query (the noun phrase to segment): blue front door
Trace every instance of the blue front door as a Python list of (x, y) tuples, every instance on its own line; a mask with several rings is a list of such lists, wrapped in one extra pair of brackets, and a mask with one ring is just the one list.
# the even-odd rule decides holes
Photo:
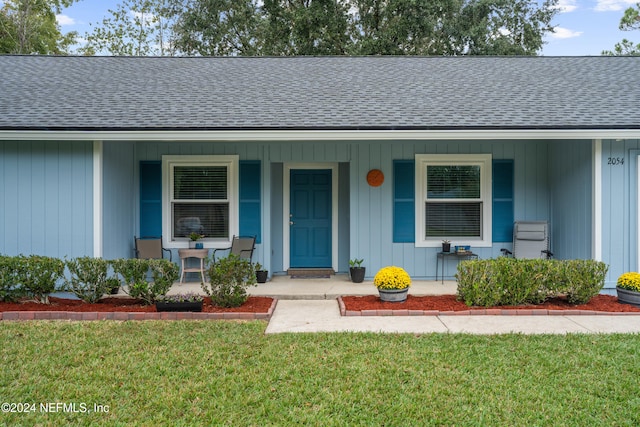
[(290, 267), (295, 268), (331, 267), (332, 261), (332, 170), (291, 170), (290, 174)]

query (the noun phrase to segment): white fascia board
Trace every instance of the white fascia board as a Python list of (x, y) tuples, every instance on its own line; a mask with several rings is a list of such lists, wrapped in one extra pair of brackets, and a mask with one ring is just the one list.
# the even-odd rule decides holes
[(0, 140), (58, 140), (145, 141), (251, 141), (338, 140), (348, 141), (361, 140), (457, 140), (463, 139), (476, 140), (494, 140), (498, 139), (509, 140), (552, 139), (566, 140), (587, 139), (640, 139), (640, 129), (624, 130), (612, 129), (610, 130), (361, 130), (233, 130), (211, 131), (38, 131), (0, 130)]

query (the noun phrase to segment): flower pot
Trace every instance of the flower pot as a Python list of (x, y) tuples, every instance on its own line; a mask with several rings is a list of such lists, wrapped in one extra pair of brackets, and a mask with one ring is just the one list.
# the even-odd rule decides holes
[(259, 270), (257, 271), (256, 272), (256, 279), (258, 283), (266, 283), (266, 282), (268, 278), (268, 271), (266, 270)]
[(158, 312), (201, 312), (203, 303), (202, 301), (192, 302), (162, 302), (158, 301), (156, 304), (156, 308)]
[(379, 295), (381, 300), (387, 302), (402, 302), (406, 301), (408, 293), (408, 287), (403, 289), (378, 289)]
[(449, 253), (451, 248), (451, 247), (450, 243), (442, 243), (442, 252), (447, 253)]
[(118, 294), (120, 287), (118, 286), (111, 288), (110, 293), (111, 295), (115, 295)]
[(353, 283), (362, 283), (364, 280), (366, 268), (364, 267), (351, 267), (350, 270), (350, 276)]
[(196, 249), (197, 247), (198, 242), (196, 241), (189, 241), (189, 249)]
[(618, 294), (618, 300), (620, 303), (629, 304), (640, 308), (640, 292), (630, 290), (621, 288), (616, 286), (617, 296)]

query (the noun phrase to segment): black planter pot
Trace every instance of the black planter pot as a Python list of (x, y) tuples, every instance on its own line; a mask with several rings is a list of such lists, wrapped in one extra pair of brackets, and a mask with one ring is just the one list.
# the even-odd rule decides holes
[(362, 283), (364, 280), (366, 268), (364, 267), (351, 267), (350, 270), (350, 274), (352, 282), (357, 283)]
[(115, 287), (110, 290), (110, 294), (113, 295), (114, 295), (118, 294), (119, 290), (119, 286), (117, 287)]
[(156, 302), (156, 308), (158, 312), (201, 312), (203, 303), (201, 300), (197, 302)]
[(442, 252), (445, 253), (449, 253), (450, 251), (450, 243), (443, 243), (442, 246)]
[(256, 272), (256, 279), (258, 283), (266, 283), (266, 282), (268, 278), (268, 271), (266, 270), (259, 270), (257, 271)]

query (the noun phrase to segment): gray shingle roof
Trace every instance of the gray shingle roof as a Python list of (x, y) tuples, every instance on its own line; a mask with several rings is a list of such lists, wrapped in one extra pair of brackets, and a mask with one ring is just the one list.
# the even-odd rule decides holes
[(120, 130), (315, 129), (640, 129), (640, 57), (344, 57), (184, 58), (0, 56), (0, 129)]

